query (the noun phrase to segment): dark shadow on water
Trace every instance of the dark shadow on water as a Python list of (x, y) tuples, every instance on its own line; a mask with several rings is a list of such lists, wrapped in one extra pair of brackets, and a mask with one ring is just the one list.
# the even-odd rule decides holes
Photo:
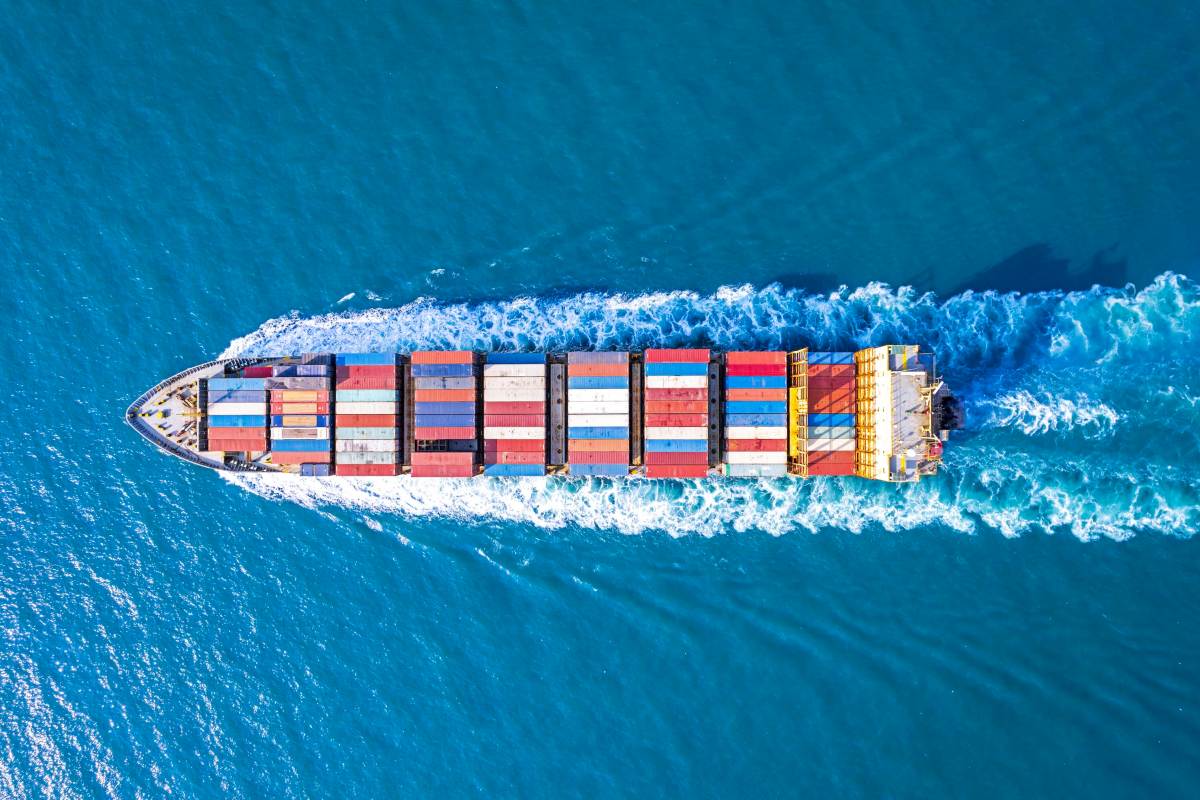
[[(1071, 270), (1071, 261), (1056, 255), (1049, 244), (1039, 243), (1021, 249), (998, 263), (971, 276), (948, 293), (955, 294), (968, 290), (980, 291), (1019, 292), (1025, 293), (1058, 290), (1064, 291), (1085, 290), (1097, 284), (1112, 287), (1123, 287), (1128, 279), (1128, 261), (1115, 254), (1117, 246), (1113, 245), (1096, 253), (1081, 269)], [(919, 285), (920, 275), (914, 285)]]

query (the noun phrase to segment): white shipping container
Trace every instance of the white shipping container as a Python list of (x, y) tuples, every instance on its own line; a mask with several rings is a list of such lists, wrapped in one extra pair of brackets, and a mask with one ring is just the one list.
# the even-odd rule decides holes
[(399, 404), (384, 402), (338, 402), (334, 409), (337, 414), (390, 415), (397, 415)]
[(727, 439), (787, 439), (787, 428), (782, 426), (777, 427), (747, 426), (733, 426), (725, 428), (724, 434)]
[(350, 440), (336, 439), (335, 444), (335, 450), (340, 453), (393, 452), (399, 450), (399, 443), (395, 440)]
[(630, 418), (628, 413), (618, 414), (580, 414), (570, 413), (567, 418), (569, 427), (629, 427)]
[(571, 402), (567, 410), (572, 414), (629, 414), (629, 406), (627, 402)]
[(328, 439), (330, 429), (326, 427), (308, 427), (286, 428), (272, 427), (270, 430), (270, 438), (275, 439)]
[(486, 378), (491, 376), (500, 377), (544, 377), (546, 368), (544, 364), (488, 364), (483, 367), (483, 374)]
[(729, 464), (754, 464), (758, 465), (773, 464), (787, 464), (787, 453), (782, 451), (774, 452), (740, 451), (732, 451), (725, 454), (725, 462)]
[(646, 427), (645, 432), (645, 438), (668, 440), (673, 439), (696, 440), (704, 440), (708, 438), (708, 428), (701, 426), (695, 427)]
[(484, 427), (484, 439), (515, 440), (540, 440), (545, 439), (545, 429), (541, 427)]
[(484, 388), (484, 402), (521, 402), (544, 401), (546, 396), (545, 391), (541, 389), (506, 389)]
[(267, 415), (268, 404), (262, 403), (219, 402), (207, 404), (207, 411), (209, 415)]
[(807, 450), (811, 452), (851, 452), (855, 451), (855, 440), (851, 439), (807, 439)]
[(545, 377), (484, 377), (484, 389), (545, 389)]
[(337, 461), (340, 464), (391, 464), (398, 463), (399, 455), (397, 452), (343, 452), (338, 454)]
[(579, 402), (617, 402), (628, 403), (629, 395), (629, 389), (568, 389), (568, 403), (573, 404)]
[(645, 388), (708, 388), (708, 375), (684, 375), (682, 376), (645, 376)]
[(343, 426), (336, 429), (335, 435), (337, 439), (397, 439), (399, 435), (399, 429), (395, 427), (353, 427)]

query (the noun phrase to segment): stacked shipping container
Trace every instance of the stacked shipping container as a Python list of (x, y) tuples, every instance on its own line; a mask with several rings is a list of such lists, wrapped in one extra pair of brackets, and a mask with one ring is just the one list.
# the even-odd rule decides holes
[(335, 474), (350, 476), (389, 476), (399, 474), (401, 458), (399, 426), (400, 406), (397, 356), (393, 353), (344, 353), (336, 355), (335, 434)]
[(568, 426), (567, 455), (570, 474), (576, 476), (602, 476), (615, 477), (628, 475), (630, 459), (630, 365), (628, 352), (570, 352), (568, 356), (567, 420)]
[(787, 354), (783, 352), (744, 352), (727, 352), (725, 359), (725, 475), (737, 477), (764, 476), (783, 476), (787, 473)]
[(411, 371), (414, 390), (414, 416), (413, 425), (415, 449), (411, 457), (413, 477), (470, 477), (476, 474), (476, 446), (477, 428), (476, 399), (478, 386), (473, 353), (469, 351), (418, 351), (411, 354)]
[(271, 463), (283, 465), (298, 465), (301, 473), (311, 475), (328, 475), (331, 458), (330, 419), (330, 365), (328, 356), (310, 356), (303, 359), (304, 363), (285, 362), (258, 369), (271, 371), (264, 381), (270, 392), (271, 428)]
[(808, 395), (807, 442), (809, 475), (853, 475), (855, 471), (855, 374), (854, 353), (814, 353), (810, 352), (808, 359)]
[(708, 475), (708, 363), (711, 355), (707, 349), (650, 349), (644, 353), (645, 475), (651, 478), (702, 478)]
[(483, 367), (484, 413), (484, 450), (483, 454), (484, 474), (494, 476), (541, 476), (546, 472), (546, 359), (544, 353), (494, 353), (487, 356), (487, 364)]
[(210, 378), (207, 383), (207, 397), (205, 411), (207, 415), (207, 450), (212, 451), (237, 452), (246, 453), (249, 458), (255, 458), (268, 449), (267, 424), (267, 394), (265, 382), (261, 377)]

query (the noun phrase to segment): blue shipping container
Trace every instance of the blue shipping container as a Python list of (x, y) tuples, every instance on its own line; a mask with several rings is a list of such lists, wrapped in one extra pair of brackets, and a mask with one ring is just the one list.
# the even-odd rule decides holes
[(412, 364), (411, 373), (414, 378), (429, 377), (468, 377), (474, 375), (474, 364)]
[(476, 385), (475, 377), (413, 377), (414, 389), (474, 389)]
[(787, 425), (786, 414), (726, 414), (725, 419), (725, 424), (730, 427), (783, 427)]
[(475, 414), (465, 415), (439, 414), (414, 414), (414, 427), (474, 427), (476, 419)]
[[(539, 476), (545, 475), (546, 470), (544, 465), (534, 464), (493, 464), (484, 466), (483, 471), (484, 476), (503, 477), (516, 477)], [(511, 363), (525, 363), (523, 362), (507, 362)]]
[(626, 477), (629, 473), (628, 465), (616, 464), (571, 464), (569, 468), (569, 475), (576, 477)]
[(396, 353), (342, 353), (336, 355), (336, 364), (340, 366), (379, 365), (394, 365), (396, 362)]
[(831, 359), (829, 363), (833, 364), (848, 365), (855, 364), (853, 352), (838, 352), (829, 354)]
[(208, 386), (210, 391), (217, 390), (265, 390), (267, 387), (265, 378), (212, 378), (208, 380)]
[(745, 414), (749, 413), (786, 414), (787, 410), (787, 401), (728, 401), (725, 405), (725, 414)]
[(568, 353), (568, 364), (626, 364), (629, 360), (629, 353), (624, 351), (614, 352), (577, 351)]
[(705, 362), (647, 362), (645, 366), (645, 375), (650, 376), (700, 376), (707, 375), (709, 364)]
[(265, 429), (267, 424), (267, 417), (264, 415), (222, 415), (218, 416), (209, 416), (209, 428), (226, 427), (260, 427)]
[(476, 411), (476, 404), (472, 402), (443, 402), (414, 402), (414, 414), (419, 415), (433, 414), (474, 415)]
[(629, 429), (626, 427), (570, 427), (568, 433), (569, 439), (624, 439), (629, 438)]
[(330, 465), (326, 463), (311, 463), (307, 464), (301, 464), (301, 475), (315, 477), (326, 477), (330, 475)]
[(284, 415), (276, 415), (271, 417), (271, 425), (274, 427), (329, 427), (329, 415), (304, 415), (286, 415), (289, 416), (297, 416), (310, 417), (315, 416), (316, 420), (316, 425), (309, 425), (309, 424), (285, 426), (284, 421)]
[(249, 390), (225, 390), (215, 391), (210, 390), (208, 396), (207, 401), (209, 404), (221, 402), (242, 402), (263, 403), (267, 403), (267, 395), (266, 391)]
[(645, 451), (650, 452), (705, 452), (708, 448), (708, 440), (700, 440), (680, 439), (676, 440), (660, 439), (650, 439), (645, 441)]
[(341, 389), (336, 391), (335, 397), (338, 402), (397, 402), (398, 398), (397, 389)]
[(726, 387), (732, 389), (773, 388), (787, 388), (787, 376), (727, 376), (726, 381)]
[(489, 353), (486, 357), (487, 363), (492, 364), (540, 364), (545, 362), (546, 356), (545, 352), (536, 352), (534, 353)]
[(822, 352), (814, 352), (810, 351), (808, 355), (808, 364), (819, 364), (823, 365), (832, 363), (832, 353)]
[(825, 426), (853, 427), (855, 423), (855, 414), (808, 414), (808, 427)]
[(622, 389), (630, 387), (628, 376), (590, 376), (588, 377), (568, 377), (568, 384), (570, 389)]
[(286, 452), (327, 452), (330, 448), (330, 440), (326, 439), (316, 440), (273, 439), (270, 444), (270, 449), (274, 451)]

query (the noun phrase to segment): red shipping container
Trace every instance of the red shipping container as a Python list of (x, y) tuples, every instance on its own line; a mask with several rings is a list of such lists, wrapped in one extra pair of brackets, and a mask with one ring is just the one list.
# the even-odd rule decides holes
[(265, 425), (256, 427), (209, 427), (209, 439), (257, 439), (267, 437)]
[(629, 374), (629, 364), (571, 364), (568, 369), (568, 377), (621, 377)]
[(462, 426), (458, 427), (415, 427), (414, 432), (414, 438), (418, 440), (429, 441), (447, 439), (474, 439), (476, 435), (475, 427)]
[(830, 365), (829, 375), (833, 377), (852, 377), (856, 375), (856, 369), (855, 365), (843, 364)]
[(783, 439), (727, 439), (725, 443), (725, 450), (732, 452), (776, 452), (787, 451), (787, 441)]
[(644, 404), (646, 414), (695, 413), (707, 413), (708, 405), (707, 401), (680, 401), (659, 400), (655, 401), (649, 401)]
[(484, 414), (484, 427), (544, 427), (546, 423), (546, 417), (541, 415)]
[(397, 389), (397, 379), (394, 377), (364, 377), (357, 377), (341, 378), (336, 381), (335, 386), (338, 390), (365, 389)]
[(475, 477), (477, 470), (476, 465), (432, 465), (412, 466), (411, 476), (415, 478), (466, 478)]
[(832, 365), (826, 364), (809, 364), (807, 370), (810, 380), (815, 377), (832, 377)]
[(414, 402), (474, 402), (476, 398), (476, 392), (472, 389), (417, 389), (413, 391)]
[(242, 376), (248, 378), (255, 378), (272, 377), (272, 366), (247, 366), (242, 372)]
[(533, 452), (541, 454), (545, 452), (546, 444), (544, 439), (534, 440), (509, 440), (485, 439), (483, 449), (485, 453), (494, 452)]
[(853, 402), (824, 400), (816, 400), (809, 403), (809, 413), (816, 414), (856, 414), (856, 406)]
[(397, 427), (397, 416), (385, 414), (336, 414), (335, 419), (337, 427)]
[(540, 450), (536, 452), (512, 451), (485, 451), (484, 458), (484, 464), (543, 464), (545, 459), (544, 452)]
[(272, 463), (290, 465), (308, 463), (329, 463), (331, 459), (330, 451), (314, 451), (310, 452), (290, 451), (271, 451), (270, 458)]
[(630, 448), (629, 439), (568, 439), (568, 446), (569, 456), (582, 452), (619, 452), (627, 454)]
[(470, 465), (474, 463), (475, 457), (475, 452), (412, 452), (411, 461), (412, 466), (421, 465)]
[(474, 353), (470, 351), (416, 351), (411, 353), (409, 361), (413, 364), (469, 364), (474, 363)]
[(396, 378), (398, 368), (394, 365), (345, 365), (336, 367), (336, 378), (341, 379), (364, 377)]
[(729, 376), (785, 376), (787, 373), (786, 365), (748, 364), (731, 364), (726, 366), (726, 374)]
[(726, 401), (784, 401), (788, 399), (787, 389), (735, 389), (731, 388), (726, 390), (725, 397)]
[(847, 451), (809, 451), (809, 464), (820, 461), (843, 463), (854, 463), (855, 452)]
[(651, 478), (704, 478), (708, 476), (706, 465), (686, 465), (674, 464), (672, 465), (646, 465), (645, 470), (646, 477)]
[(703, 388), (646, 388), (644, 392), (644, 400), (649, 401), (674, 400), (707, 400), (708, 390)]
[(708, 414), (647, 414), (645, 420), (646, 427), (700, 427), (708, 425)]
[(248, 451), (264, 451), (268, 449), (267, 438), (253, 439), (213, 439), (211, 436), (208, 441), (208, 450), (237, 452)]
[(484, 415), (516, 414), (523, 415), (533, 414), (544, 416), (546, 403), (538, 401), (493, 401), (484, 403)]
[(726, 364), (761, 364), (786, 365), (787, 352), (779, 351), (733, 351), (726, 354)]
[(392, 464), (336, 464), (334, 474), (340, 476), (393, 476), (399, 474), (398, 465)]
[(685, 362), (689, 363), (700, 362), (709, 362), (711, 352), (707, 349), (647, 349), (644, 354), (644, 361), (649, 362)]
[(297, 415), (328, 414), (330, 406), (329, 402), (317, 403), (300, 403), (272, 403), (270, 407), (272, 415)]
[(849, 390), (853, 391), (856, 385), (856, 379), (853, 377), (809, 377), (808, 384), (810, 391), (819, 389), (842, 390)]
[(644, 456), (644, 462), (648, 465), (662, 466), (667, 465), (708, 465), (708, 452), (646, 452)]
[(571, 450), (568, 461), (572, 464), (628, 464), (628, 451), (587, 451)]

